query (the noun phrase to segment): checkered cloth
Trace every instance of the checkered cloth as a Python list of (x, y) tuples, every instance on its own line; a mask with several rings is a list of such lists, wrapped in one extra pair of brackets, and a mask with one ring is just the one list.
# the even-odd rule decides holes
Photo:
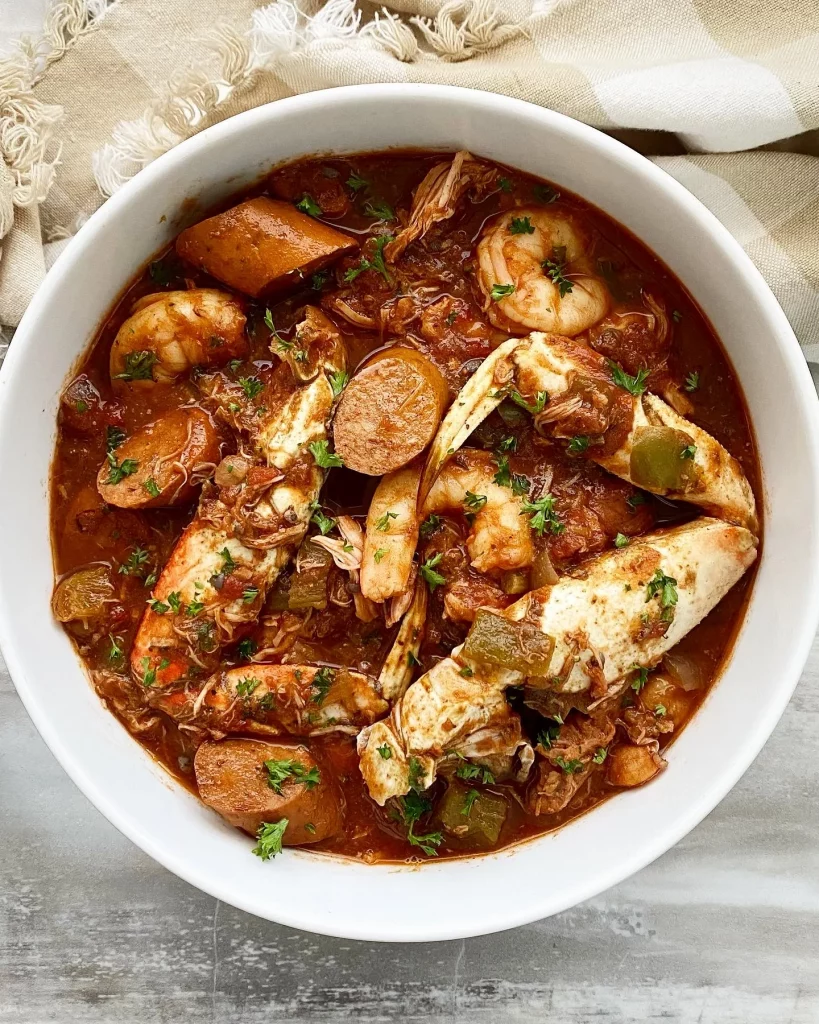
[[(502, 93), (556, 109), (604, 130), (648, 129), (671, 133), (671, 149), (689, 154), (656, 157), (658, 163), (699, 197), (731, 230), (765, 276), (786, 311), (809, 358), (819, 359), (819, 158), (819, 97), (819, 2), (815, 0), (433, 0), (392, 0), (381, 7), (363, 0), (281, 0), (263, 5), (243, 0), (54, 0), (41, 40), (27, 40), (0, 65), (0, 324), (15, 325), (58, 250), (94, 209), (144, 165), (186, 137), (241, 110), (293, 94), (354, 83), (403, 82), (448, 83)], [(775, 145), (796, 135), (793, 153)], [(669, 152), (669, 135), (656, 136), (657, 145)]]

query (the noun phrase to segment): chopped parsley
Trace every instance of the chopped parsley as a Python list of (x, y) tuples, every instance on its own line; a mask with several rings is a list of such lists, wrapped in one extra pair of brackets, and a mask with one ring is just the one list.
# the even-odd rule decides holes
[(345, 370), (340, 370), (329, 374), (329, 380), (334, 398), (339, 396), (346, 386), (349, 380), (349, 375)]
[(398, 519), (398, 514), (393, 512), (387, 511), (376, 521), (375, 526), (376, 530), (380, 532), (389, 532), (390, 519)]
[(459, 778), (466, 781), (478, 781), (487, 785), (491, 785), (495, 783), (495, 778), (490, 769), (484, 766), (464, 761), (456, 767), (455, 775)]
[(513, 191), (513, 183), (509, 178), (505, 177), (498, 178), (498, 185), (501, 191), (508, 194)]
[(474, 670), (469, 666), (464, 665), (459, 671), (459, 674), (463, 677), (468, 678), (474, 676)]
[(441, 527), (441, 518), (435, 514), (429, 514), (420, 527), (420, 535), (422, 539), (427, 539), (435, 533)]
[(659, 598), (662, 610), (661, 621), (671, 622), (674, 615), (674, 609), (678, 601), (677, 580), (663, 574), (662, 569), (657, 569), (648, 584), (646, 590), (646, 603), (655, 597)]
[(392, 282), (383, 255), (383, 250), (387, 243), (392, 240), (392, 235), (384, 234), (374, 239), (371, 257), (362, 256), (358, 266), (348, 269), (344, 275), (344, 281), (349, 283), (353, 281), (362, 273), (368, 270), (373, 270), (382, 275), (387, 282)]
[(663, 717), (667, 714), (667, 710), (665, 706), (661, 704), (657, 704), (654, 709), (654, 713), (656, 717)]
[(521, 234), (530, 234), (534, 233), (535, 229), (532, 225), (529, 217), (518, 218), (514, 217), (510, 219), (509, 228), (509, 232), (514, 235)]
[(683, 448), (680, 454), (680, 460), (693, 460), (695, 457), (697, 449), (694, 444), (690, 444)]
[(343, 466), (343, 462), (340, 456), (333, 452), (329, 452), (329, 443), (326, 439), (309, 443), (308, 448), (320, 468), (338, 468)]
[(511, 451), (514, 452), (517, 448), (517, 439), (514, 435), (510, 435), (501, 440), (494, 450), (498, 453), (502, 453)]
[(161, 491), (153, 477), (149, 477), (143, 484), (144, 488), (152, 498), (160, 497)]
[(106, 452), (111, 453), (121, 445), (125, 441), (126, 437), (125, 431), (118, 427), (109, 425), (106, 429)]
[(444, 585), (447, 583), (446, 577), (435, 571), (435, 567), (442, 561), (443, 554), (439, 552), (426, 560), (420, 567), (420, 572), (422, 577), (428, 585), (431, 592), (434, 592), (437, 586)]
[(512, 294), (515, 290), (515, 286), (513, 283), (503, 284), (496, 283), (492, 285), (490, 292), (490, 297), (492, 301), (498, 301)]
[(137, 546), (133, 548), (127, 560), (119, 566), (118, 572), (123, 575), (141, 575), (148, 560), (149, 556), (148, 551)]
[(181, 596), (180, 592), (172, 592), (167, 595), (166, 600), (171, 610), (175, 613), (179, 613), (181, 606)]
[(584, 766), (582, 761), (578, 759), (571, 759), (567, 761), (562, 757), (559, 756), (555, 758), (555, 762), (565, 773), (570, 775), (578, 773), (583, 770)]
[(635, 677), (631, 684), (631, 688), (637, 693), (641, 691), (648, 681), (649, 670), (636, 664), (632, 666), (630, 671), (634, 673)]
[(322, 213), (322, 209), (309, 194), (305, 193), (300, 201), (296, 204), (296, 208), (302, 212), (313, 217), (319, 217)]
[(259, 588), (252, 586), (251, 587), (245, 588), (242, 594), (242, 601), (246, 604), (251, 604), (256, 600), (259, 594)]
[(377, 748), (379, 754), (384, 760), (388, 760), (392, 758), (392, 749), (389, 744), (385, 743), (383, 745)]
[(321, 291), (323, 287), (328, 280), (330, 275), (329, 271), (324, 270), (314, 273), (311, 277), (311, 288), (315, 291)]
[(609, 359), (608, 363), (612, 379), (615, 384), (627, 391), (634, 396), (638, 397), (646, 391), (646, 384), (649, 373), (649, 369), (640, 369), (636, 375), (632, 376), (626, 373), (622, 368)]
[(266, 861), (282, 852), (282, 840), (289, 823), (288, 818), (283, 818), (275, 823), (263, 823), (256, 834), (257, 844), (252, 850), (253, 854)]
[(168, 604), (156, 599), (151, 599), (147, 602), (150, 608), (155, 614), (162, 615), (168, 612), (170, 607)]
[(678, 323), (682, 320), (683, 316), (682, 312), (676, 309), (672, 310), (672, 318), (675, 323)]
[(110, 451), (106, 456), (109, 467), (109, 474), (106, 482), (109, 484), (118, 484), (126, 477), (132, 475), (137, 469), (139, 464), (137, 459), (126, 459), (118, 464), (114, 452)]
[(583, 435), (579, 435), (572, 437), (569, 444), (567, 447), (567, 451), (571, 454), (579, 454), (585, 452), (588, 448), (590, 444), (590, 437)]
[(546, 727), (538, 732), (536, 740), (537, 744), (546, 749), (551, 749), (554, 742), (558, 737), (563, 723), (557, 720), (547, 723)]
[(324, 702), (329, 692), (334, 680), (334, 672), (329, 668), (323, 667), (317, 670), (310, 685), (315, 692), (311, 698), (311, 702), (319, 706)]
[(360, 176), (353, 172), (346, 181), (347, 186), (353, 191), (357, 192), (367, 188), (369, 184), (368, 180)]
[(553, 534), (559, 534), (565, 530), (565, 526), (560, 521), (555, 511), (555, 500), (551, 494), (547, 494), (533, 502), (528, 500), (523, 500), (521, 515), (531, 514), (529, 525), (541, 537), (547, 528)]
[(644, 493), (638, 491), (631, 495), (627, 499), (627, 503), (629, 506), (632, 513), (636, 511), (637, 507), (647, 503), (648, 499)]
[(500, 486), (511, 487), (511, 479), (512, 477), (509, 464), (509, 458), (505, 455), (496, 455), (494, 460), (497, 467), (497, 470), (493, 477), (493, 481)]
[(686, 391), (691, 392), (698, 390), (699, 386), (699, 372), (693, 371), (687, 375), (684, 386)]
[(237, 652), (239, 656), (245, 659), (251, 659), (257, 648), (255, 641), (250, 638), (246, 638), (237, 643)]
[(264, 761), (264, 767), (267, 773), (267, 783), (278, 795), (282, 794), (283, 783), (290, 779), (303, 783), (308, 790), (315, 788), (321, 782), (320, 769), (314, 765), (310, 769), (306, 769), (303, 763), (294, 759), (277, 760), (271, 759)]
[(262, 684), (260, 679), (253, 677), (246, 677), (239, 681), (236, 685), (235, 691), (237, 696), (243, 698), (251, 696), (256, 689)]
[(157, 671), (156, 668), (151, 666), (149, 657), (145, 656), (140, 661), (143, 672), (142, 683), (147, 689), (155, 684)]
[(108, 636), (110, 645), (108, 655), (109, 662), (115, 663), (120, 661), (124, 658), (123, 641), (121, 637), (110, 634)]
[(431, 811), (432, 806), (428, 800), (416, 792), (411, 792), (398, 801), (401, 816), (408, 829), (407, 839), (411, 845), (419, 847), (428, 856), (437, 856), (437, 848), (443, 841), (443, 836), (440, 831), (419, 835), (415, 835), (415, 825), (419, 819)]
[(313, 502), (310, 507), (312, 511), (310, 522), (317, 526), (322, 536), (326, 536), (335, 528), (337, 521), (335, 518), (326, 516), (318, 502)]
[(542, 411), (548, 401), (549, 396), (547, 392), (541, 391), (537, 393), (534, 403), (528, 402), (517, 390), (511, 390), (508, 396), (514, 403), (523, 408), (532, 415), (536, 415)]
[(475, 789), (470, 789), (466, 794), (461, 812), (463, 816), (469, 816), (474, 804), (479, 797), (479, 791)]
[(592, 759), (595, 764), (602, 764), (605, 760), (608, 754), (608, 749), (605, 747), (599, 747), (594, 755)]
[(384, 556), (388, 553), (387, 550), (388, 549), (380, 548), (374, 552), (374, 562), (379, 565)]
[(558, 287), (560, 298), (573, 291), (573, 282), (565, 276), (566, 258), (566, 251), (565, 246), (553, 247), (552, 258), (542, 261), (541, 266), (553, 283)]
[(263, 389), (263, 382), (257, 377), (251, 376), (249, 377), (241, 377), (237, 380), (246, 397), (250, 400), (255, 399)]
[(629, 537), (619, 532), (618, 532), (614, 539), (614, 544), (616, 548), (622, 548), (626, 546), (630, 543)]
[(367, 201), (364, 206), (364, 211), (366, 215), (381, 221), (389, 221), (395, 219), (395, 214), (393, 208), (383, 200), (378, 199)]
[(83, 414), (87, 412), (89, 408), (88, 403), (83, 400), (79, 399), (74, 402), (75, 409), (79, 414)]
[(472, 513), (480, 511), (487, 503), (487, 496), (473, 493), (467, 489), (465, 496), (464, 505)]
[(129, 381), (152, 379), (152, 369), (157, 360), (156, 354), (148, 350), (127, 353), (124, 360), (124, 371), (115, 375), (114, 379)]
[(205, 607), (205, 603), (199, 600), (194, 600), (187, 605), (186, 610), (186, 614), (190, 617), (195, 617), (201, 613)]

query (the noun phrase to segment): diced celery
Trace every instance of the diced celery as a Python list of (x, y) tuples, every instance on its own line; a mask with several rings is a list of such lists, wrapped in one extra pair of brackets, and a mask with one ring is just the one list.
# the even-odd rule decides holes
[(497, 845), (508, 810), (508, 804), (504, 797), (484, 789), (474, 789), (452, 780), (441, 798), (436, 809), (436, 817), (440, 822), (442, 830), (451, 838), (466, 846), (483, 849), (490, 849)]
[(467, 658), (499, 665), (521, 672), (526, 675), (547, 676), (554, 647), (554, 639), (540, 631), (535, 625), (522, 621), (513, 621), (486, 609), (479, 609), (464, 645), (463, 654)]
[(663, 426), (648, 426), (636, 429), (630, 460), (630, 475), (634, 484), (652, 491), (680, 490), (691, 476), (693, 461), (684, 454), (690, 449), (693, 439), (685, 432)]

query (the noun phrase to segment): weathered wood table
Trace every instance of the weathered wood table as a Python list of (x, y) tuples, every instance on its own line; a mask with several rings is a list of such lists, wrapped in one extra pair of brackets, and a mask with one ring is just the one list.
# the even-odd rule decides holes
[[(555, 918), (509, 932), (460, 942), (388, 946), (323, 938), (267, 923), (208, 897), (154, 863), (114, 829), (74, 787), (35, 732), (5, 672), (0, 677), (0, 1023), (259, 1024), (316, 1021), (409, 1021), (502, 1024), (521, 1021), (566, 1024), (630, 1024), (637, 1021), (714, 1024), (817, 1024), (819, 1011), (819, 641), (799, 687), (777, 730), (750, 771), (710, 817), (660, 860), (611, 891)], [(510, 899), (526, 901), (527, 893), (510, 891)]]

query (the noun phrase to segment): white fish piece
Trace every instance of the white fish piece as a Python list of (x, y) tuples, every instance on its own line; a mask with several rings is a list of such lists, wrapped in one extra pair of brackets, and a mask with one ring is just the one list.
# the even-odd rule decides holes
[(317, 376), (310, 382), (294, 388), (284, 401), (261, 421), (255, 441), (258, 463), (285, 475), (274, 475), (272, 485), (256, 493), (245, 508), (240, 501), (230, 504), (204, 493), (196, 516), (184, 532), (161, 573), (139, 627), (131, 653), (131, 667), (136, 678), (163, 687), (207, 668), (220, 648), (234, 638), (236, 627), (256, 620), (267, 593), (305, 535), (324, 477), (308, 446), (326, 439), (335, 396), (327, 374), (344, 369), (346, 355), (338, 333), (327, 320), (326, 335), (316, 343)]
[[(490, 452), (476, 449), (462, 449), (450, 458), (436, 478), (424, 505), (423, 515), (456, 509), (468, 511), (474, 516), (466, 543), (472, 566), (480, 572), (487, 573), (516, 570), (531, 565), (535, 557), (529, 520), (523, 515), (522, 497), (514, 494), (509, 488), (494, 482), (497, 467)], [(473, 506), (466, 504), (470, 495)]]
[[(394, 707), (389, 717), (363, 730), (357, 739), (361, 771), (372, 798), (381, 806), (391, 797), (405, 795), (411, 788), (426, 789), (434, 781), (438, 763), (444, 756), (470, 749), (470, 741), (479, 736), (481, 758), (494, 754), (510, 756), (527, 745), (521, 737), (519, 719), (510, 737), (509, 718), (518, 719), (506, 703), (504, 689), (520, 679), (519, 674), (483, 667), (480, 673), (467, 661), (450, 657), (442, 660), (410, 686)], [(494, 733), (498, 741), (493, 745), (489, 740)]]
[[(589, 560), (555, 584), (527, 594), (503, 613), (506, 618), (534, 623), (556, 641), (550, 669), (550, 688), (563, 692), (591, 691), (592, 697), (601, 698), (636, 667), (651, 668), (717, 605), (756, 559), (757, 539), (747, 529), (703, 516), (679, 527), (656, 531), (633, 540), (628, 547), (613, 550)], [(659, 577), (668, 582), (665, 594)]]
[(377, 679), (351, 669), (309, 665), (252, 663), (247, 665), (216, 673), (203, 683), (192, 684), (183, 691), (151, 693), (151, 704), (165, 711), (186, 728), (205, 730), (216, 736), (232, 734), (314, 736), (336, 731), (353, 735), (386, 713), (388, 705), (381, 695)]

